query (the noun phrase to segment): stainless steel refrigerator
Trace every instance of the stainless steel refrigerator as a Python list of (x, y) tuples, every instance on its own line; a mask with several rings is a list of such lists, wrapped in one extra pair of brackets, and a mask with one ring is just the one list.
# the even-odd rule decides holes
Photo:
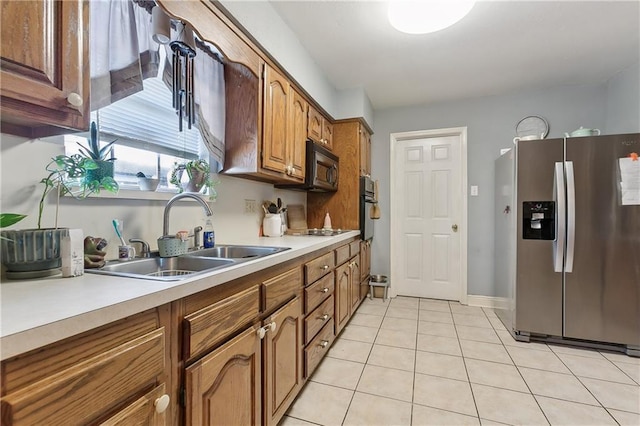
[(597, 345), (603, 343), (614, 345), (632, 355), (640, 356), (640, 160), (636, 161), (640, 148), (640, 134), (619, 135), (541, 140), (517, 141), (516, 146), (496, 160), (495, 276), (498, 295), (508, 300), (508, 309), (496, 311), (516, 339), (527, 341), (532, 338), (570, 341), (576, 344)]

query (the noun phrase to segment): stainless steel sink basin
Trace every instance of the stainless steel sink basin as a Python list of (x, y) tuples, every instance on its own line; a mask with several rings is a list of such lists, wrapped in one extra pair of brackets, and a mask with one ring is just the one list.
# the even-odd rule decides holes
[(235, 264), (235, 260), (206, 257), (178, 256), (180, 257), (163, 258), (159, 257), (151, 258), (137, 259), (125, 262), (115, 261), (110, 261), (104, 267), (97, 269), (87, 269), (86, 272), (90, 273), (146, 279), (150, 280), (169, 281), (180, 280), (194, 275), (200, 273), (208, 272)]
[(222, 258), (226, 259), (247, 260), (266, 256), (290, 249), (287, 247), (255, 246), (227, 245), (222, 245), (211, 248), (194, 251), (189, 253), (187, 256), (191, 256), (211, 258)]

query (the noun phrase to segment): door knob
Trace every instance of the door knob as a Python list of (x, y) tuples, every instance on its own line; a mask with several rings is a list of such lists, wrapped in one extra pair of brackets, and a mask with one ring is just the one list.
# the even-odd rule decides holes
[(458, 225), (457, 224), (453, 224), (452, 227), (451, 227), (454, 232), (457, 232), (458, 228)]

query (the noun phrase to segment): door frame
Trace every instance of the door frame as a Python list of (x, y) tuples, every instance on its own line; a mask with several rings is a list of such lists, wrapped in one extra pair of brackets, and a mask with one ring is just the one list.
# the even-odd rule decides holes
[[(400, 267), (396, 257), (398, 240), (394, 235), (398, 235), (399, 227), (397, 204), (397, 198), (394, 189), (397, 182), (395, 166), (396, 144), (402, 141), (417, 139), (451, 136), (456, 136), (460, 138), (460, 166), (461, 170), (460, 219), (461, 226), (459, 231), (460, 241), (460, 295), (459, 300), (461, 304), (467, 304), (467, 255), (468, 229), (467, 206), (468, 202), (466, 193), (468, 184), (467, 179), (467, 127), (461, 127), (391, 133), (390, 138), (390, 251), (390, 273), (391, 277), (397, 276)], [(394, 298), (397, 294), (397, 289), (391, 281), (390, 294)]]

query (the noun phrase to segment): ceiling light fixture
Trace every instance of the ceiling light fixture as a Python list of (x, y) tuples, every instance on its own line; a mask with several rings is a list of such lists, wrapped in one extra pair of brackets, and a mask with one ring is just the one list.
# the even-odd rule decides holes
[(470, 12), (476, 1), (462, 0), (452, 0), (444, 1), (424, 0), (420, 1), (390, 0), (388, 10), (388, 18), (392, 26), (399, 31), (410, 34), (425, 34), (441, 30), (454, 24), (460, 20)]

